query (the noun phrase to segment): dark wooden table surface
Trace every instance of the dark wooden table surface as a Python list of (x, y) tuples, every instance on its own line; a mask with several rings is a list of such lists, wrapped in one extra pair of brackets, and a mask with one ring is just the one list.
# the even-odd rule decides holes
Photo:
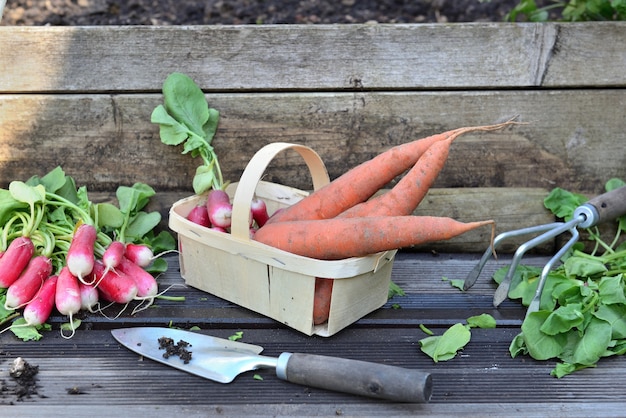
[[(125, 312), (115, 321), (94, 313), (84, 317), (80, 328), (72, 339), (66, 340), (59, 336), (59, 324), (67, 320), (61, 317), (51, 318), (52, 329), (38, 342), (22, 342), (9, 333), (0, 334), (0, 380), (5, 388), (0, 394), (1, 416), (142, 416), (178, 413), (187, 416), (348, 416), (384, 415), (473, 416), (624, 416), (626, 410), (626, 360), (621, 357), (603, 359), (597, 368), (587, 369), (561, 379), (550, 376), (554, 361), (539, 362), (527, 357), (511, 358), (507, 348), (518, 331), (525, 311), (517, 302), (507, 300), (497, 309), (492, 308), (492, 295), (495, 287), (489, 275), (510, 260), (506, 255), (488, 263), (476, 285), (466, 293), (454, 288), (441, 278), (463, 278), (478, 259), (478, 255), (458, 254), (398, 253), (391, 278), (406, 291), (407, 296), (395, 298), (383, 307), (330, 338), (309, 337), (262, 316), (195, 289), (176, 286), (167, 291), (170, 296), (186, 296), (185, 302), (158, 300), (154, 306), (133, 316)], [(285, 351), (331, 355), (430, 371), (433, 378), (432, 400), (426, 404), (405, 404), (382, 401), (296, 385), (280, 380), (269, 370), (243, 373), (231, 384), (215, 383), (142, 358), (118, 344), (109, 333), (114, 328), (140, 325), (188, 327), (197, 326), (205, 333), (225, 338), (243, 330), (242, 341), (262, 345), (266, 355), (275, 356)], [(423, 324), (438, 333), (470, 316), (488, 312), (497, 319), (498, 328), (486, 330), (473, 329), (471, 342), (451, 361), (436, 363), (420, 351), (418, 340), (426, 336), (418, 327)], [(39, 367), (37, 394), (17, 400), (7, 368), (17, 356)], [(169, 258), (170, 270), (159, 278), (161, 288), (181, 283), (176, 257)], [(540, 265), (546, 261), (545, 257), (534, 256), (525, 258), (525, 263)], [(264, 380), (253, 379), (255, 372)], [(401, 309), (393, 309), (392, 304), (399, 304)]]

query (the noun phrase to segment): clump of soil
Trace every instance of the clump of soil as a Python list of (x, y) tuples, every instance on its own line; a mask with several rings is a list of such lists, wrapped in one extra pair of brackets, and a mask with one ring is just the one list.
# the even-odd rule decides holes
[(187, 347), (191, 347), (190, 343), (182, 340), (175, 344), (173, 339), (168, 337), (162, 337), (158, 339), (159, 345), (159, 349), (165, 349), (165, 353), (163, 355), (164, 358), (168, 358), (172, 356), (179, 356), (183, 360), (185, 364), (188, 364), (192, 357), (192, 352), (187, 349)]
[(38, 381), (37, 376), (39, 369), (37, 365), (32, 365), (22, 358), (18, 356), (11, 364), (9, 368), (9, 374), (10, 380), (6, 380), (0, 381), (0, 405), (3, 398), (10, 398), (10, 404), (14, 399), (19, 402), (38, 394)]

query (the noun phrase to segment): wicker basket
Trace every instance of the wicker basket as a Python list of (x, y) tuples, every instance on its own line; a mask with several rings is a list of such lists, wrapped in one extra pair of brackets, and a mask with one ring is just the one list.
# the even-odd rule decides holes
[[(286, 143), (272, 143), (264, 147), (255, 154), (245, 169), (239, 182), (231, 184), (227, 189), (233, 203), (233, 216), (230, 234), (214, 231), (188, 221), (186, 217), (195, 206), (205, 201), (206, 196), (191, 196), (175, 203), (170, 210), (169, 227), (178, 234), (181, 274), (187, 284), (267, 316), (308, 335), (331, 336), (386, 303), (395, 251), (388, 251), (362, 257), (328, 261), (302, 257), (249, 239), (249, 223), (250, 205), (254, 196), (264, 199), (270, 212), (291, 205), (307, 195), (304, 191), (260, 180), (267, 166), (276, 155), (286, 149), (295, 150), (303, 157), (311, 173), (314, 189), (318, 189), (329, 182), (327, 171), (318, 154), (306, 146)], [(328, 322), (320, 325), (313, 325), (313, 301), (316, 276), (335, 279)]]

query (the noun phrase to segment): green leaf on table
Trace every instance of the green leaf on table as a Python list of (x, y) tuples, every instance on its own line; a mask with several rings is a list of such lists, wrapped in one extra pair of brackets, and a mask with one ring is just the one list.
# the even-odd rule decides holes
[(622, 304), (616, 304), (614, 305), (600, 305), (593, 315), (599, 319), (603, 320), (610, 324), (612, 328), (612, 332), (611, 337), (614, 339), (626, 339), (626, 305)]
[(444, 332), (441, 336), (430, 336), (420, 340), (421, 350), (436, 362), (449, 360), (455, 357), (457, 352), (464, 347), (471, 340), (471, 334), (468, 326), (466, 326), (460, 323), (457, 323)]
[(601, 277), (598, 288), (600, 298), (603, 304), (611, 305), (612, 304), (626, 304), (626, 297), (624, 293), (623, 275), (621, 273), (615, 276)]
[(568, 277), (580, 277), (587, 278), (608, 271), (607, 267), (600, 260), (579, 256), (570, 256), (564, 263), (565, 272)]
[(537, 360), (546, 360), (559, 356), (563, 350), (563, 346), (566, 342), (567, 338), (564, 334), (550, 335), (546, 334), (540, 330), (543, 324), (551, 312), (549, 311), (540, 310), (540, 311), (530, 313), (525, 319), (521, 327), (524, 340), (524, 344), (530, 356)]
[(596, 367), (594, 366), (575, 364), (565, 362), (563, 363), (557, 363), (555, 367), (550, 374), (555, 377), (560, 378), (573, 373), (579, 370), (591, 367)]
[(50, 325), (46, 324), (39, 326), (26, 326), (26, 322), (24, 318), (20, 317), (13, 322), (10, 329), (13, 334), (18, 338), (24, 341), (36, 341), (40, 340), (44, 336), (38, 331), (43, 330), (49, 330), (51, 329)]
[(604, 355), (611, 340), (612, 327), (609, 323), (596, 317), (592, 317), (588, 325), (586, 326), (583, 334), (576, 332), (571, 332), (567, 334), (568, 338), (560, 357), (563, 361), (576, 364), (589, 365), (593, 365)]
[(583, 323), (585, 318), (582, 312), (582, 304), (570, 304), (565, 306), (561, 306), (549, 314), (545, 321), (541, 326), (540, 331), (548, 335), (555, 335), (567, 332), (571, 329), (579, 326)]
[(488, 314), (484, 313), (483, 314), (475, 316), (470, 317), (467, 319), (467, 323), (470, 328), (476, 327), (486, 329), (492, 328), (496, 328), (496, 321), (494, 317)]
[(405, 296), (406, 294), (402, 288), (392, 281), (391, 281), (389, 285), (388, 294), (388, 299), (390, 299), (394, 297), (395, 296)]

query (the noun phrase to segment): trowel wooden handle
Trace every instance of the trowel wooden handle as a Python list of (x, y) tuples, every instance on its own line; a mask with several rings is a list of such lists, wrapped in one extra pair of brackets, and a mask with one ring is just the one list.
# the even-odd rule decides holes
[(574, 215), (584, 214), (587, 220), (578, 226), (587, 228), (605, 222), (614, 220), (622, 215), (626, 214), (626, 185), (593, 198), (575, 210)]
[(318, 355), (284, 353), (279, 357), (276, 370), (278, 377), (291, 382), (303, 385), (364, 396), (401, 402), (425, 403), (429, 401), (432, 393), (432, 379), (430, 374), (422, 371), (375, 363)]

